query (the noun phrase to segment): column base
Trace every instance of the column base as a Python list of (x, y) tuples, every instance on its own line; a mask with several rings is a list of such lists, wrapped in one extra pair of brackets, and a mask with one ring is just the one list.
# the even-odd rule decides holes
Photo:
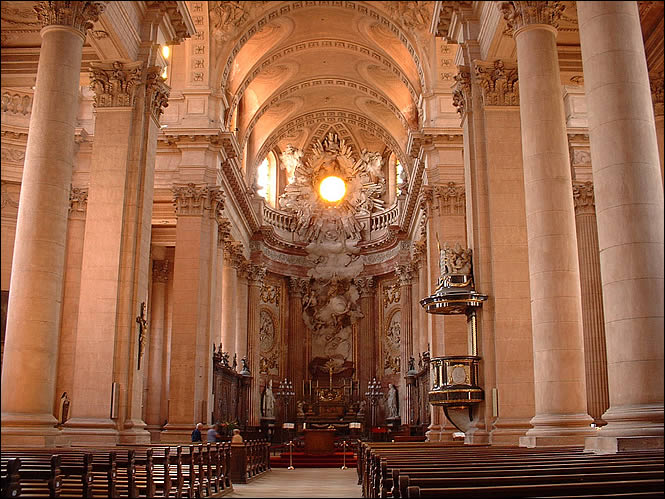
[(500, 446), (519, 446), (519, 439), (524, 436), (532, 427), (530, 423), (530, 419), (503, 419), (499, 418), (493, 422), (490, 434), (490, 444)]
[(604, 437), (645, 437), (650, 436), (663, 437), (664, 433), (664, 419), (663, 404), (643, 404), (641, 405), (619, 406), (611, 407), (604, 413), (602, 417), (608, 423), (598, 431), (597, 436)]
[(150, 435), (150, 442), (153, 443), (159, 443), (161, 442), (161, 438), (162, 426), (160, 425), (147, 425), (146, 428)]
[(56, 426), (57, 422), (56, 418), (49, 414), (2, 413), (0, 431), (0, 442), (2, 446), (39, 447), (52, 447), (56, 446), (58, 438), (61, 432)]
[[(195, 424), (181, 425), (183, 424), (172, 424), (168, 423), (160, 433), (160, 443), (191, 443), (191, 434), (195, 427)], [(202, 439), (205, 440), (205, 432), (202, 432)]]
[(73, 446), (113, 446), (118, 444), (118, 432), (114, 421), (110, 419), (84, 418), (73, 418), (66, 421), (63, 427), (62, 434), (62, 444)]
[(141, 420), (127, 420), (124, 425), (124, 429), (117, 434), (119, 438), (118, 443), (121, 444), (151, 444), (151, 434), (146, 429), (146, 424)]
[(664, 450), (664, 436), (621, 437), (609, 437), (597, 436), (595, 437), (587, 437), (585, 441), (585, 452), (592, 452), (596, 454), (612, 454), (624, 452), (628, 452), (642, 450)]
[(597, 435), (596, 430), (589, 425), (594, 421), (587, 413), (580, 413), (578, 414), (550, 414), (538, 415), (531, 419), (532, 429), (528, 430), (525, 435), (519, 439), (519, 447), (525, 447), (570, 446), (583, 446), (585, 443), (585, 438)]

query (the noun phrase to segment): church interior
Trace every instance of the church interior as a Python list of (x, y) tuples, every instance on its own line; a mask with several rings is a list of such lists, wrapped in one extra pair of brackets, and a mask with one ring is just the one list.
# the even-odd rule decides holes
[(188, 445), (197, 422), (227, 438), (235, 428), (248, 439), (330, 448), (343, 440), (534, 449), (575, 446), (596, 454), (663, 448), (663, 1), (146, 1), (3, 1), (1, 9), (2, 163), (2, 446), (31, 448)]

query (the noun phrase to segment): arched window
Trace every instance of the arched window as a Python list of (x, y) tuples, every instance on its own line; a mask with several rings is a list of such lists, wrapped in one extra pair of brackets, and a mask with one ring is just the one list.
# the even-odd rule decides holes
[(264, 159), (258, 167), (256, 175), (256, 183), (259, 188), (257, 194), (265, 199), (268, 204), (273, 207), (275, 206), (276, 198), (276, 161), (273, 153), (271, 152)]

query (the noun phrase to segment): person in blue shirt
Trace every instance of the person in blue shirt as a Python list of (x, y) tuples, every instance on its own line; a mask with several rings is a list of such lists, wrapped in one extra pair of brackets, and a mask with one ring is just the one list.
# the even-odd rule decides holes
[(191, 441), (194, 442), (202, 442), (201, 428), (203, 427), (202, 423), (197, 423), (196, 427), (193, 431), (191, 435)]

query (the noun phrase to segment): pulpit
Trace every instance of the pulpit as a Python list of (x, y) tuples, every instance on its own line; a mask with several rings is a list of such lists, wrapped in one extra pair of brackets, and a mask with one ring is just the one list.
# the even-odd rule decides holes
[(336, 430), (334, 429), (304, 429), (305, 453), (308, 454), (330, 454), (334, 453), (334, 446)]

